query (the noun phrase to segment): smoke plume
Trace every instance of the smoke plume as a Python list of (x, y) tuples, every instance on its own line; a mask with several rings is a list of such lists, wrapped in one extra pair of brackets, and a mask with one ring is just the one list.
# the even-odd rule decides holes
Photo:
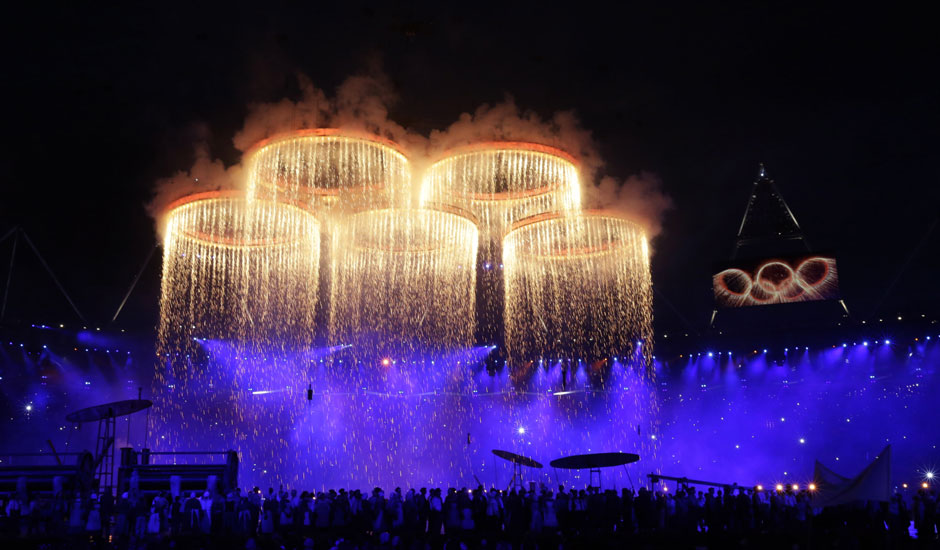
[[(659, 234), (663, 214), (673, 205), (662, 189), (660, 178), (644, 171), (622, 181), (603, 174), (604, 163), (591, 131), (585, 129), (574, 111), (559, 111), (546, 118), (533, 111), (521, 109), (510, 96), (498, 104), (484, 104), (471, 113), (463, 113), (446, 129), (432, 131), (428, 137), (416, 133), (391, 120), (388, 109), (400, 99), (390, 80), (378, 67), (374, 66), (366, 72), (349, 77), (331, 95), (317, 87), (304, 75), (297, 75), (300, 92), (297, 98), (250, 105), (243, 127), (233, 137), (234, 146), (243, 153), (263, 139), (299, 129), (334, 128), (377, 135), (398, 143), (406, 152), (415, 171), (415, 188), (419, 188), (422, 168), (452, 148), (483, 141), (527, 141), (551, 146), (565, 151), (579, 160), (585, 208), (603, 208), (615, 210), (642, 224), (651, 238)], [(148, 210), (157, 221), (158, 233), (162, 233), (162, 214), (168, 204), (186, 194), (219, 189), (244, 189), (241, 164), (228, 167), (220, 160), (212, 159), (204, 138), (197, 141), (194, 166), (157, 182)]]
[(658, 235), (662, 228), (662, 220), (664, 215), (673, 205), (671, 198), (662, 191), (662, 183), (659, 177), (649, 172), (641, 172), (622, 181), (611, 177), (604, 177), (595, 185), (589, 182), (584, 184), (583, 204), (585, 208), (593, 209), (595, 208), (612, 210), (643, 226), (649, 239)]
[(536, 112), (521, 110), (510, 96), (502, 102), (494, 105), (483, 104), (472, 113), (464, 113), (449, 127), (442, 131), (432, 131), (429, 140), (428, 154), (433, 160), (449, 149), (481, 141), (527, 141), (551, 146), (565, 151), (577, 158), (586, 177), (592, 178), (603, 164), (591, 132), (583, 127), (573, 111), (560, 111), (545, 120)]
[(547, 119), (532, 111), (521, 110), (510, 96), (502, 102), (494, 105), (483, 104), (472, 113), (463, 113), (447, 130), (431, 132), (428, 144), (428, 156), (433, 160), (443, 155), (448, 149), (482, 141), (525, 141), (549, 145), (565, 151), (579, 160), (585, 208), (597, 208), (613, 210), (644, 226), (649, 238), (653, 238), (661, 231), (663, 214), (672, 207), (672, 200), (663, 192), (661, 179), (653, 173), (641, 172), (624, 180), (602, 175), (604, 163), (592, 133), (583, 127), (574, 111), (559, 111)]
[(177, 199), (196, 193), (224, 190), (243, 189), (242, 166), (238, 164), (228, 167), (220, 160), (211, 158), (208, 145), (204, 141), (200, 141), (195, 146), (193, 165), (187, 170), (181, 170), (169, 177), (158, 180), (155, 185), (152, 199), (146, 207), (148, 212), (155, 220), (158, 238), (162, 239), (165, 227), (164, 218), (168, 206)]
[(272, 103), (260, 103), (251, 105), (243, 127), (234, 137), (233, 141), (236, 148), (244, 152), (263, 139), (283, 133), (302, 129), (323, 128), (338, 128), (378, 135), (396, 142), (403, 147), (420, 152), (424, 149), (424, 137), (409, 131), (389, 118), (388, 108), (398, 101), (398, 95), (387, 76), (379, 71), (351, 76), (339, 85), (332, 97), (317, 87), (305, 75), (297, 75), (302, 95), (297, 101), (286, 99)]
[[(349, 77), (339, 85), (332, 96), (317, 87), (304, 75), (297, 75), (301, 96), (296, 100), (287, 98), (271, 103), (258, 103), (250, 105), (242, 128), (233, 138), (234, 146), (243, 153), (263, 139), (295, 130), (313, 128), (336, 128), (378, 135), (396, 142), (413, 156), (424, 157), (426, 138), (408, 130), (389, 119), (388, 107), (397, 101), (397, 95), (387, 76), (379, 70), (374, 69), (369, 72)], [(245, 189), (242, 163), (228, 167), (220, 160), (211, 158), (204, 128), (196, 128), (194, 163), (190, 168), (156, 182), (152, 199), (147, 206), (148, 213), (155, 219), (158, 236), (162, 238), (164, 226), (163, 217), (166, 207), (175, 200), (189, 194), (214, 190)]]

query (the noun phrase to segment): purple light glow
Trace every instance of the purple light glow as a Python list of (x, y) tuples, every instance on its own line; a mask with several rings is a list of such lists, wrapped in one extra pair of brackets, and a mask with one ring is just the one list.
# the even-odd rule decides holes
[[(652, 388), (627, 359), (620, 356), (607, 364), (557, 357), (534, 366), (528, 383), (515, 381), (490, 344), (442, 355), (390, 356), (395, 362), (381, 371), (371, 370), (379, 361), (356, 357), (356, 349), (341, 346), (316, 348), (290, 354), (251, 355), (223, 341), (199, 340), (198, 352), (185, 361), (230, 373), (205, 389), (208, 401), (264, 426), (263, 439), (234, 439), (235, 430), (172, 426), (165, 429), (191, 430), (186, 449), (207, 450), (236, 447), (243, 453), (242, 485), (307, 482), (320, 486), (475, 485), (474, 475), (486, 484), (508, 484), (512, 465), (493, 461), (489, 450), (500, 447), (546, 462), (567, 454), (621, 450), (640, 453), (642, 462), (630, 473), (635, 479), (649, 470), (751, 486), (759, 482), (770, 488), (777, 482), (807, 484), (816, 458), (838, 465), (839, 473), (848, 475), (867, 465), (866, 455), (878, 451), (888, 442), (895, 446), (895, 478), (921, 476), (939, 461), (930, 410), (940, 390), (935, 365), (940, 364), (940, 348), (922, 340), (908, 351), (906, 346), (842, 349), (827, 346), (783, 359), (762, 353), (734, 354), (734, 361), (719, 361), (702, 354), (655, 361), (656, 383)], [(19, 413), (6, 422), (22, 423), (22, 441), (42, 447), (42, 422), (61, 422), (62, 388), (68, 392), (67, 410), (135, 394), (138, 380), (145, 386), (149, 367), (100, 351), (59, 353), (52, 345), (44, 352), (55, 369), (41, 384), (28, 380), (40, 360), (23, 353), (16, 343), (0, 348), (3, 364), (27, 367), (4, 370), (3, 391), (16, 393)], [(605, 472), (605, 486), (630, 486), (625, 472)], [(552, 471), (533, 473), (533, 480), (556, 484)], [(575, 473), (559, 473), (560, 483), (584, 484)], [(171, 378), (166, 389), (170, 395), (185, 395)], [(285, 364), (299, 375), (273, 376)], [(95, 359), (103, 363), (90, 369), (75, 363)], [(225, 398), (226, 383), (240, 389)], [(28, 403), (34, 408), (28, 416), (22, 412)], [(730, 448), (734, 461), (722, 459)], [(309, 383), (313, 399), (305, 397)]]

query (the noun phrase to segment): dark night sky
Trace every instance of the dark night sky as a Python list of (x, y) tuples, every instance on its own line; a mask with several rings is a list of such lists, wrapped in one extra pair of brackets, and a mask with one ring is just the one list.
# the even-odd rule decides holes
[[(173, 10), (165, 4), (54, 8), (42, 2), (4, 18), (4, 154), (0, 169), (0, 235), (17, 223), (24, 228), (88, 317), (101, 324), (109, 319), (156, 237), (144, 207), (154, 180), (191, 165), (194, 126), (202, 123), (212, 129), (213, 154), (231, 163), (239, 159), (230, 142), (250, 101), (271, 101), (290, 93), (297, 70), (328, 91), (378, 55), (400, 94), (391, 118), (422, 133), (448, 125), (461, 113), (512, 94), (520, 106), (548, 115), (560, 109), (575, 109), (601, 145), (608, 174), (622, 178), (644, 169), (658, 174), (675, 204), (655, 245), (654, 283), (694, 326), (705, 325), (711, 304), (710, 274), (714, 264), (728, 257), (758, 161), (765, 163), (814, 246), (838, 251), (844, 297), (858, 316), (868, 317), (940, 210), (940, 118), (935, 31), (927, 14), (914, 11), (850, 11), (813, 7), (583, 9), (470, 4), (449, 8), (386, 4), (369, 7), (295, 3), (278, 8), (259, 1), (252, 10), (190, 5)], [(939, 227), (909, 265), (878, 313), (940, 310)], [(160, 262), (154, 260), (120, 322), (144, 326), (155, 317)], [(17, 299), (49, 301), (54, 288), (26, 258), (13, 283)], [(660, 327), (679, 327), (679, 318), (657, 303)], [(10, 242), (0, 244), (0, 268), (6, 271)]]

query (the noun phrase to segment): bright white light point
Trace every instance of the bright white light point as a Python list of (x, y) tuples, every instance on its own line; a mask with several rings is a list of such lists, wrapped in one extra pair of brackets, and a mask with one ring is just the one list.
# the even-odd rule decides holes
[(32, 410), (32, 405), (26, 405), (25, 409), (26, 409), (27, 413), (28, 412)]
[(780, 420), (781, 422), (785, 422), (786, 418), (785, 420), (785, 417), (781, 417)]
[(805, 443), (805, 439), (804, 438), (800, 438), (799, 441), (802, 445), (803, 444)]
[(928, 471), (925, 475), (927, 479), (933, 479), (934, 477), (934, 472)]
[(517, 431), (520, 435), (525, 433), (525, 428), (521, 426), (519, 427), (518, 427)]
[(655, 434), (653, 434), (652, 436), (651, 434), (651, 439), (655, 440), (657, 439)]

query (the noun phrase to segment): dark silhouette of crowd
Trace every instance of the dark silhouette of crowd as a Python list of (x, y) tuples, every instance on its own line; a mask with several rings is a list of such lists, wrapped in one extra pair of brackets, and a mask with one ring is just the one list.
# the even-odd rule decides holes
[(338, 549), (456, 549), (468, 548), (523, 549), (598, 548), (925, 548), (937, 546), (937, 496), (934, 490), (921, 490), (908, 499), (896, 494), (890, 502), (860, 502), (822, 509), (809, 491), (764, 491), (734, 487), (699, 489), (693, 488), (649, 490), (552, 489), (531, 485), (524, 489), (417, 489), (363, 492), (343, 489), (318, 492), (278, 489), (235, 490), (230, 493), (130, 494), (72, 499), (9, 495), (0, 502), (0, 547), (80, 548), (85, 547), (117, 548)]

